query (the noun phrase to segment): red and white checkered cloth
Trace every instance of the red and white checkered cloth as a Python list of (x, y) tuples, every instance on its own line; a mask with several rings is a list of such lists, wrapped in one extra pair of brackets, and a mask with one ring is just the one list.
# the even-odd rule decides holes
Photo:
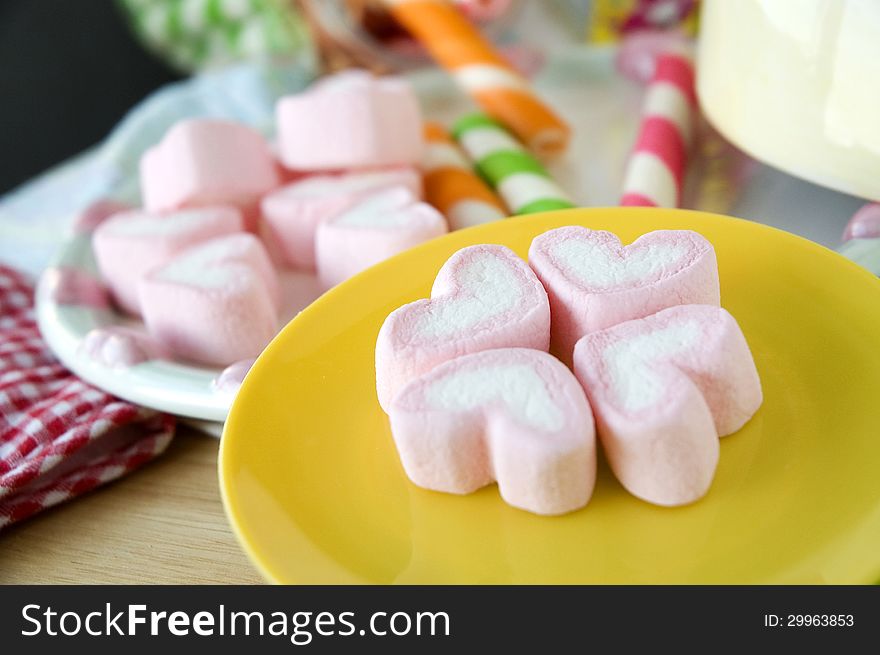
[(117, 399), (83, 382), (63, 367), (53, 356), (39, 334), (32, 307), (33, 289), (23, 277), (13, 270), (0, 265), (0, 529), (124, 475), (162, 453), (174, 434), (174, 418)]

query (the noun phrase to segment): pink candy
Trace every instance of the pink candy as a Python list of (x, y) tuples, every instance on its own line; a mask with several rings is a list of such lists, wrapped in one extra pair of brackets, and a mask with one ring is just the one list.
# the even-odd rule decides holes
[(54, 302), (63, 305), (76, 305), (101, 310), (111, 308), (111, 295), (105, 283), (83, 269), (66, 266), (57, 266), (47, 270), (44, 275), (50, 296)]
[(103, 222), (114, 215), (133, 208), (129, 205), (112, 199), (102, 199), (94, 202), (84, 208), (74, 219), (72, 229), (75, 234), (87, 234), (91, 233)]
[(392, 402), (389, 412), (394, 439), (408, 477), (420, 487), (449, 493), (468, 494), (496, 480), (505, 502), (536, 514), (554, 515), (572, 511), (586, 505), (592, 493), (597, 470), (593, 418), (582, 389), (570, 371), (556, 359), (538, 350), (516, 348), (491, 350), (463, 356), (439, 366), (408, 384)]
[[(380, 330), (376, 346), (377, 390), (380, 404), (390, 417), (392, 433), (406, 473), (415, 484), (433, 490), (464, 495), (497, 480), (502, 497), (510, 504), (538, 514), (558, 514), (578, 509), (589, 501), (595, 477), (594, 423), (612, 470), (627, 490), (650, 503), (672, 506), (695, 502), (709, 490), (719, 457), (718, 437), (737, 432), (762, 405), (761, 383), (747, 343), (735, 319), (719, 305), (718, 273), (713, 248), (703, 237), (691, 231), (659, 231), (646, 234), (625, 248), (614, 234), (572, 226), (547, 232), (533, 240), (529, 257), (536, 276), (507, 248), (491, 245), (473, 246), (456, 252), (439, 271), (429, 300), (419, 300), (391, 312)], [(572, 362), (579, 389), (565, 365), (545, 353), (549, 320), (554, 349)]]
[(139, 290), (145, 323), (152, 334), (176, 356), (208, 365), (227, 365), (236, 361), (256, 357), (276, 333), (278, 326), (279, 289), (276, 274), (261, 243), (251, 234), (236, 234), (209, 241), (184, 253), (146, 276), (141, 282)]
[(420, 161), (423, 144), (421, 111), (415, 95), (407, 82), (397, 78), (376, 78), (364, 71), (347, 71), (324, 79), (300, 94), (284, 97), (278, 102), (276, 110), (279, 155), (283, 164), (290, 169), (316, 171), (416, 164)]
[(546, 232), (533, 240), (529, 253), (529, 262), (546, 289), (549, 297), (552, 317), (551, 330), (553, 352), (565, 362), (569, 362), (576, 341), (586, 334), (632, 319), (644, 317), (667, 307), (682, 304), (721, 304), (716, 258), (711, 244), (698, 234), (690, 231), (656, 231), (641, 236), (632, 245), (624, 246), (613, 233), (572, 226)]
[(422, 242), (446, 233), (448, 229), (445, 219), (436, 209), (420, 201), (407, 187), (393, 187), (368, 196), (346, 211), (318, 225), (316, 239), (316, 255), (318, 275), (323, 287), (329, 288), (347, 279), (358, 272)]
[(225, 368), (221, 372), (212, 382), (212, 386), (216, 392), (228, 395), (233, 396), (237, 393), (247, 374), (255, 362), (255, 359), (251, 358), (233, 363)]
[(160, 143), (146, 151), (140, 162), (141, 188), (145, 208), (149, 211), (159, 211), (187, 207), (223, 204), (237, 206), (242, 210), (247, 221), (246, 227), (251, 230), (255, 229), (257, 216), (256, 208), (259, 198), (280, 184), (280, 177), (271, 151), (261, 135), (247, 126), (228, 121), (209, 119), (191, 119), (178, 122), (165, 135)]
[(631, 80), (645, 84), (650, 82), (655, 73), (657, 60), (661, 55), (672, 52), (677, 53), (685, 52), (689, 48), (687, 36), (679, 30), (639, 30), (626, 35), (622, 40), (615, 56), (615, 66), (619, 72)]
[(498, 19), (510, 10), (511, 6), (511, 0), (454, 0), (455, 5), (470, 19), (476, 22), (487, 22)]
[(522, 347), (546, 351), (549, 345), (550, 311), (546, 292), (530, 268), (507, 247), (496, 245), (479, 245), (462, 249), (451, 256), (436, 275), (430, 298), (409, 303), (391, 313), (381, 327), (376, 344), (377, 390), (380, 404), (387, 412), (394, 397), (406, 383), (442, 363), (462, 355), (495, 348)]
[[(276, 332), (281, 297), (276, 273), (260, 241), (237, 232), (258, 231), (277, 262), (307, 271), (316, 267), (316, 241), (320, 242), (320, 277), (328, 287), (383, 259), (447, 231), (444, 217), (421, 201), (421, 176), (414, 166), (420, 162), (423, 142), (421, 110), (409, 83), (397, 78), (376, 78), (363, 71), (351, 71), (323, 79), (301, 94), (284, 98), (277, 105), (277, 142), (271, 147), (259, 133), (242, 124), (209, 118), (182, 120), (169, 129), (159, 143), (146, 151), (139, 162), (144, 210), (117, 211), (119, 206), (105, 202), (91, 207), (77, 224), (80, 231), (94, 231), (93, 248), (99, 269), (116, 303), (129, 313), (142, 315), (152, 335), (174, 356), (206, 364), (225, 364), (254, 357)], [(90, 343), (100, 352), (134, 342), (116, 334), (96, 334)], [(78, 288), (64, 297), (80, 300)]]
[(314, 176), (281, 188), (263, 198), (261, 205), (263, 217), (260, 232), (264, 240), (272, 248), (274, 256), (284, 264), (305, 270), (315, 270), (315, 241), (318, 224), (343, 212), (376, 190), (397, 186), (405, 186), (416, 196), (421, 197), (421, 178), (414, 168), (405, 167), (345, 174)]
[(91, 330), (83, 340), (81, 348), (93, 360), (109, 368), (118, 369), (130, 367), (147, 361), (166, 358), (169, 354), (163, 345), (149, 335), (137, 330), (121, 326), (110, 326)]
[(880, 203), (868, 203), (860, 208), (853, 216), (848, 223), (845, 229), (842, 239), (846, 241), (859, 238), (865, 239), (876, 238), (880, 238)]
[(145, 274), (167, 262), (177, 254), (194, 245), (212, 238), (237, 232), (242, 230), (242, 217), (236, 209), (229, 207), (207, 207), (203, 208), (182, 210), (161, 215), (135, 210), (119, 213), (104, 221), (95, 229), (92, 244), (99, 269), (115, 300), (123, 309), (133, 314), (139, 314), (138, 284)]
[(608, 460), (619, 481), (634, 495), (658, 505), (682, 505), (703, 497), (712, 482), (719, 454), (718, 437), (738, 431), (753, 415), (763, 401), (760, 382), (748, 345), (734, 318), (722, 308), (703, 305), (684, 305), (666, 309), (644, 319), (629, 321), (584, 337), (577, 344), (574, 354), (574, 371), (587, 393), (597, 421), (597, 430)]

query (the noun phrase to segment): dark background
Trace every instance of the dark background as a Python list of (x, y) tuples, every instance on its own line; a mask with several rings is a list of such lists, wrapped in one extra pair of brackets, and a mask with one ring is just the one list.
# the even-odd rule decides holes
[(0, 0), (0, 194), (57, 163), (100, 141), (129, 109), (152, 90), (180, 76), (144, 49), (129, 30), (125, 16), (114, 0)]

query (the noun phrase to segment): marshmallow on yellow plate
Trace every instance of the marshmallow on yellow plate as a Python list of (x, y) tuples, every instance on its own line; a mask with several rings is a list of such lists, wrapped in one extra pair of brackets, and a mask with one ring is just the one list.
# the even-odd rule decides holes
[(534, 239), (529, 250), (529, 263), (547, 290), (552, 314), (552, 351), (569, 364), (575, 343), (584, 335), (629, 320), (646, 316), (670, 306), (690, 303), (720, 305), (720, 295), (718, 273), (714, 249), (705, 238), (693, 231), (660, 230), (643, 235), (630, 245), (623, 246), (617, 236), (610, 232), (591, 230), (577, 225), (548, 231)]
[(658, 505), (680, 505), (695, 501), (706, 493), (712, 481), (719, 455), (718, 437), (736, 432), (753, 416), (763, 401), (760, 381), (749, 347), (735, 319), (723, 308), (705, 305), (682, 305), (666, 309), (646, 318), (629, 321), (582, 337), (574, 351), (574, 370), (586, 392), (595, 414), (598, 434), (610, 465), (620, 482), (634, 495)]
[(499, 245), (477, 245), (461, 249), (450, 257), (435, 277), (430, 299), (417, 300), (395, 310), (387, 317), (380, 330), (376, 346), (377, 391), (380, 404), (387, 412), (394, 397), (407, 382), (442, 363), (462, 355), (495, 348), (522, 347), (547, 351), (549, 344), (550, 310), (546, 292), (528, 265), (507, 247)]
[(538, 514), (552, 515), (569, 512), (584, 506), (591, 497), (596, 475), (596, 456), (593, 419), (587, 399), (573, 374), (557, 359), (538, 350), (515, 348), (490, 350), (464, 356), (444, 363), (408, 384), (390, 404), (390, 418), (393, 436), (407, 476), (417, 485), (438, 491), (465, 495), (497, 480), (502, 498), (511, 505)]

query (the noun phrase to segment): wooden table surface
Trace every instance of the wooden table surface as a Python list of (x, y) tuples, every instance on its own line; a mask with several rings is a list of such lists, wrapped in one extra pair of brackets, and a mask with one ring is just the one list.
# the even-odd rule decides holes
[(164, 455), (133, 474), (64, 505), (59, 506), (0, 532), (0, 583), (159, 583), (182, 584), (217, 583), (259, 583), (263, 581), (239, 547), (226, 520), (220, 500), (216, 465), (219, 440), (181, 425), (176, 436)]

